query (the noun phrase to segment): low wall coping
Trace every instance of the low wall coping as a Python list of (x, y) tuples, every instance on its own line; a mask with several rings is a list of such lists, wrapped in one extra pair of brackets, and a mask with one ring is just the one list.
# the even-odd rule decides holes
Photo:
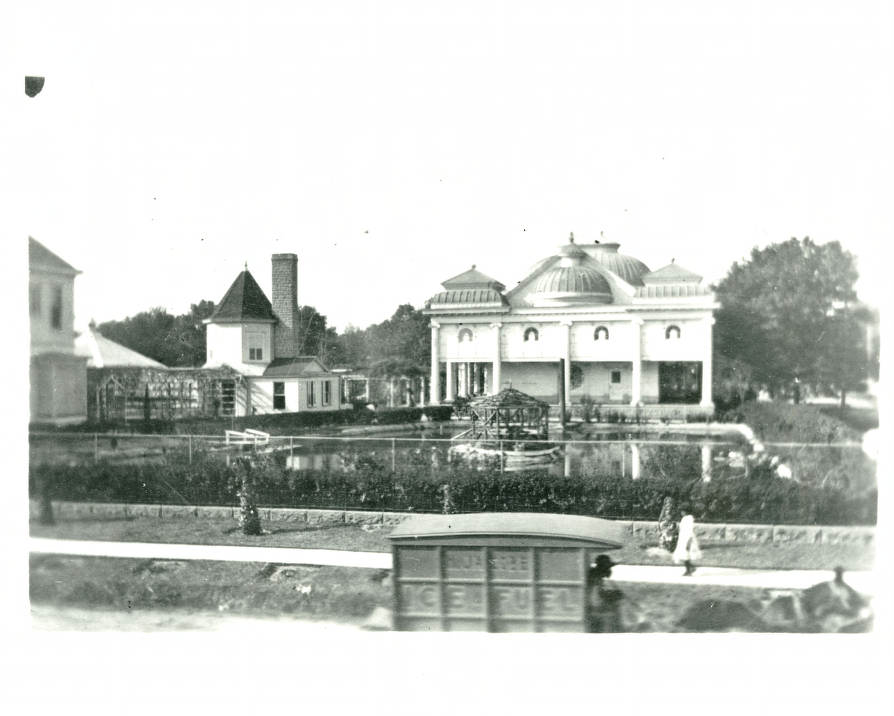
[[(875, 539), (876, 526), (795, 525), (783, 525), (705, 522), (696, 524), (696, 534), (705, 541), (729, 543), (748, 543), (873, 544)], [(236, 519), (239, 509), (235, 506), (203, 506), (53, 501), (54, 511), (60, 515), (111, 517), (151, 517), (159, 519)], [(419, 513), (372, 510), (332, 510), (308, 508), (272, 508), (258, 507), (261, 517), (268, 520), (293, 522), (394, 525)], [(614, 519), (632, 537), (641, 539), (657, 537), (657, 521)], [(40, 514), (39, 500), (30, 499), (30, 513), (33, 518)]]

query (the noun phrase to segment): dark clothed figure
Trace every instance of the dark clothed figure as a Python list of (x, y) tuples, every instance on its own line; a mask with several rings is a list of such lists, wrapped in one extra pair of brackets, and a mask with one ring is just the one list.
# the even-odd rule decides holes
[(669, 552), (673, 552), (677, 543), (678, 533), (677, 510), (673, 497), (667, 496), (664, 500), (660, 514), (658, 523), (659, 539), (659, 546)]
[(588, 602), (589, 606), (588, 617), (588, 631), (595, 633), (611, 633), (649, 630), (649, 626), (640, 608), (627, 597), (623, 591), (607, 582), (611, 575), (614, 564), (608, 555), (599, 555), (587, 574)]

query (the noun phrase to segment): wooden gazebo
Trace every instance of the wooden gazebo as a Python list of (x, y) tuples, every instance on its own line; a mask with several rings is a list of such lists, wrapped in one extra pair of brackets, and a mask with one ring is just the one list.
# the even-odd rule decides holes
[(512, 388), (507, 388), (496, 394), (475, 399), (468, 405), (472, 424), (470, 437), (483, 440), (548, 440), (548, 420), (550, 408), (549, 404)]

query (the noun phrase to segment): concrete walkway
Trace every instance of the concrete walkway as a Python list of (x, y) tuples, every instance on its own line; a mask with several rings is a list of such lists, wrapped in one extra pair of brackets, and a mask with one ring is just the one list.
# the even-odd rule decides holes
[[(33, 553), (104, 557), (147, 559), (230, 561), (380, 569), (391, 569), (393, 556), (389, 553), (335, 550), (213, 545), (95, 541), (37, 538), (29, 538), (29, 551)], [(679, 566), (619, 565), (613, 568), (613, 579), (618, 581), (675, 584), (697, 584), (784, 589), (803, 589), (819, 582), (830, 580), (833, 576), (832, 571), (752, 569), (713, 567), (699, 567), (693, 576), (682, 577), (683, 568)], [(870, 571), (846, 572), (845, 579), (855, 590), (871, 596), (876, 592), (875, 573)]]
[(345, 551), (341, 550), (284, 548), (221, 545), (203, 545), (75, 540), (59, 539), (29, 538), (29, 552), (85, 556), (150, 559), (230, 561), (385, 569), (391, 569), (392, 558), (390, 553)]

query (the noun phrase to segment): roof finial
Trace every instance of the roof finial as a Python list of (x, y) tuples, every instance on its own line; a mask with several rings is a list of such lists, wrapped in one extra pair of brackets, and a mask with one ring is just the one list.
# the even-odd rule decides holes
[(672, 264), (676, 263), (675, 262), (675, 258), (672, 258), (671, 261)]
[(474, 264), (472, 264), (471, 269), (474, 270), (476, 269), (476, 265)]
[(573, 232), (570, 232), (569, 241), (569, 243), (574, 243), (574, 236)]
[(248, 271), (247, 262), (246, 260), (244, 263), (244, 270), (247, 271)]

